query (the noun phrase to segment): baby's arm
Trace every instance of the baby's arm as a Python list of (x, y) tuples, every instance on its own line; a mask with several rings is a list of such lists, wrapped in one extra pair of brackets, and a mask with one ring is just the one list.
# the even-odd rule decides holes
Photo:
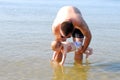
[(63, 54), (62, 61), (58, 64), (63, 65), (64, 63), (66, 58), (66, 54), (67, 55), (65, 51), (61, 54)]

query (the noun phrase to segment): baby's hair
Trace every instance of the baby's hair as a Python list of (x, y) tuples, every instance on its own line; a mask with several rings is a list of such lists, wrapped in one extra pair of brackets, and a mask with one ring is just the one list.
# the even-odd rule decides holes
[(61, 42), (59, 41), (52, 41), (51, 46), (52, 50), (57, 51), (55, 50), (61, 46)]

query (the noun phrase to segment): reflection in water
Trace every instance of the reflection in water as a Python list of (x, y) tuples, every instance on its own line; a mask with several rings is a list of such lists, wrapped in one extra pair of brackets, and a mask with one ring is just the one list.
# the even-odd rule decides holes
[(53, 69), (54, 69), (53, 78), (52, 80), (87, 80), (87, 77), (88, 71), (90, 68), (90, 66), (88, 65), (82, 66), (78, 65), (68, 66), (62, 66), (56, 65), (52, 65)]

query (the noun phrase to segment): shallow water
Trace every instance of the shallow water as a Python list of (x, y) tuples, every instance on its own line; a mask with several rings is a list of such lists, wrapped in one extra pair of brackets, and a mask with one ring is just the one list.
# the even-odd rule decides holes
[[(0, 79), (3, 80), (28, 80), (26, 79), (33, 80), (87, 80), (119, 80), (120, 70), (120, 58), (119, 60), (120, 54), (119, 55), (120, 45), (120, 37), (119, 39), (120, 33), (120, 22), (119, 24), (120, 18), (120, 10), (119, 12), (120, 6), (120, 1), (116, 0), (105, 0), (107, 1), (101, 0), (102, 1), (94, 0), (88, 1), (76, 0), (77, 1), (71, 0), (62, 1), (64, 0), (57, 1), (57, 0), (52, 1), (46, 0), (45, 1), (39, 0), (22, 0), (18, 1), (14, 0), (0, 0)], [(52, 56), (52, 51), (50, 48), (50, 44), (53, 39), (54, 39), (51, 30), (51, 25), (56, 14), (60, 7), (64, 6), (65, 5), (73, 5), (77, 7), (81, 10), (82, 13), (84, 18), (88, 24), (93, 36), (90, 46), (95, 49), (94, 50), (94, 54), (88, 58), (89, 63), (86, 63), (86, 61), (84, 58), (83, 65), (84, 66), (78, 66), (74, 65), (74, 62), (73, 58), (74, 54), (68, 54), (67, 57), (64, 67), (60, 67), (53, 65), (50, 64), (50, 60)]]

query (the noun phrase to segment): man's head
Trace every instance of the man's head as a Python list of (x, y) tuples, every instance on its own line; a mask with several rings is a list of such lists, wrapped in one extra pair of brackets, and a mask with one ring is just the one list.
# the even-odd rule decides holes
[(61, 26), (61, 30), (60, 28), (61, 32), (60, 30), (61, 36), (62, 37), (67, 37), (65, 38), (71, 37), (71, 35), (74, 29), (74, 27), (71, 21), (66, 21), (62, 23)]
[(63, 44), (59, 41), (52, 41), (51, 46), (52, 50), (57, 51), (61, 49), (62, 45)]

